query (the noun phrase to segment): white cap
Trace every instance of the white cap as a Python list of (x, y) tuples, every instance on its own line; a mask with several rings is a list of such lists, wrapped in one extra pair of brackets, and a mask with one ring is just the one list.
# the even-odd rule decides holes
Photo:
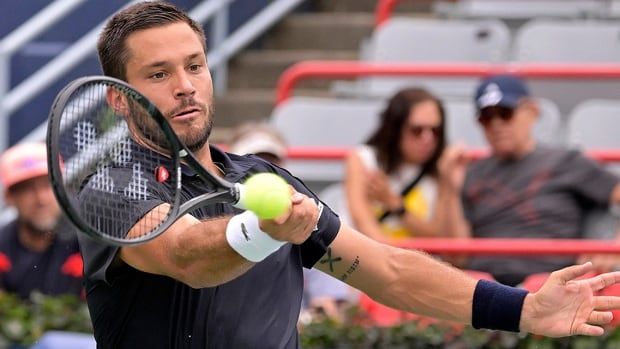
[(282, 141), (273, 135), (267, 132), (261, 132), (257, 130), (255, 133), (250, 133), (238, 139), (235, 143), (231, 145), (230, 150), (233, 153), (241, 155), (250, 154), (266, 153), (271, 154), (280, 159), (284, 159), (286, 156), (286, 146)]

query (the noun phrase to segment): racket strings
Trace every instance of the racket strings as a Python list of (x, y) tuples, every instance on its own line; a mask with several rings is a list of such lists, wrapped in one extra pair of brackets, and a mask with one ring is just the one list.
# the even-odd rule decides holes
[(154, 144), (166, 149), (168, 141), (145, 108), (138, 101), (139, 96), (129, 89), (107, 83), (85, 84), (74, 91), (66, 102), (62, 111), (58, 136), (58, 147), (62, 170), (62, 184), (72, 207), (86, 227), (113, 240), (140, 240), (156, 232), (169, 220), (174, 206), (178, 176), (171, 160), (146, 145)]

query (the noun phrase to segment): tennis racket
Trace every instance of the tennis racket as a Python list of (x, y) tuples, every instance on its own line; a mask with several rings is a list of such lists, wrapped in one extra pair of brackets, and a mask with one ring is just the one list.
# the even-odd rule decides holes
[[(93, 76), (78, 79), (70, 83), (58, 93), (51, 109), (47, 134), (48, 162), (53, 189), (61, 207), (69, 219), (80, 231), (104, 242), (119, 245), (128, 245), (146, 242), (161, 234), (182, 215), (199, 207), (214, 203), (229, 203), (243, 209), (243, 184), (229, 182), (214, 175), (203, 167), (188, 148), (181, 141), (160, 111), (145, 97), (125, 82), (105, 76)], [(183, 167), (188, 168), (200, 177), (208, 185), (209, 192), (193, 198), (182, 198)]]

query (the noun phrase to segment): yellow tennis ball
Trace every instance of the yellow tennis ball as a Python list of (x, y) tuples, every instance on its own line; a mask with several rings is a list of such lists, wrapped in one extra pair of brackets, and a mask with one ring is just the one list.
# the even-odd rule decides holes
[(258, 173), (250, 177), (244, 184), (245, 186), (242, 200), (243, 205), (249, 210), (253, 211), (260, 219), (273, 219), (285, 213), (290, 206), (291, 202), (291, 192), (288, 184), (284, 179), (277, 175), (272, 173)]

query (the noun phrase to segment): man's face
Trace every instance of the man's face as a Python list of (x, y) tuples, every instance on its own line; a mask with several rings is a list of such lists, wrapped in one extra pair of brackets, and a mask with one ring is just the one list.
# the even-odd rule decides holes
[(127, 38), (126, 44), (129, 54), (126, 70), (127, 82), (148, 98), (159, 109), (169, 122), (181, 140), (193, 151), (200, 149), (207, 141), (211, 131), (213, 114), (213, 93), (212, 82), (200, 36), (185, 23), (179, 22), (163, 26), (137, 31)]
[(51, 185), (47, 176), (40, 176), (17, 183), (12, 186), (7, 190), (6, 197), (8, 203), (16, 208), (18, 212), (20, 221), (36, 231), (42, 232), (50, 232), (56, 225), (60, 216), (60, 208), (56, 200), (52, 190)]
[(478, 121), (484, 131), (488, 143), (494, 154), (500, 157), (511, 157), (518, 156), (530, 143), (532, 139), (532, 130), (537, 117), (536, 109), (532, 101), (519, 104), (516, 108), (509, 108), (498, 106), (492, 106), (484, 108), (478, 113)]

